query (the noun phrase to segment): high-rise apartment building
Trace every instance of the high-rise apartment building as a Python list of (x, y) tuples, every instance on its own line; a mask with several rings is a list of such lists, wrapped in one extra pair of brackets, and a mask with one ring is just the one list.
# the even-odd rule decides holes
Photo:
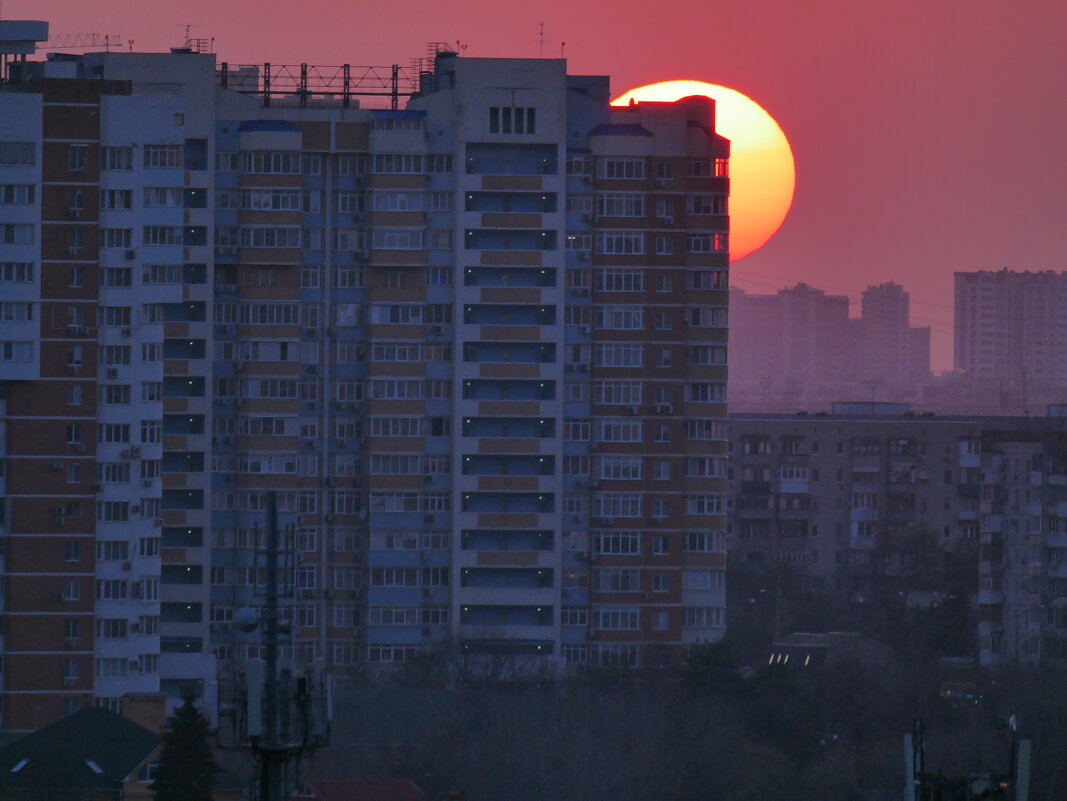
[(860, 378), (870, 376), (892, 385), (902, 385), (927, 380), (930, 376), (930, 327), (912, 327), (910, 321), (910, 296), (900, 284), (889, 282), (866, 288), (861, 298), (861, 315), (858, 327), (861, 333)]
[(1018, 272), (1006, 269), (998, 271), (956, 272), (955, 277), (955, 368), (973, 377), (1011, 382), (1025, 395), (1053, 387), (1067, 387), (1067, 363), (1062, 356), (1067, 350), (1067, 273), (1050, 271)]
[(792, 412), (797, 409), (817, 410), (841, 399), (860, 401), (914, 401), (920, 399), (920, 384), (930, 378), (930, 329), (910, 325), (908, 292), (892, 282), (866, 288), (861, 299), (861, 317), (849, 317), (850, 299), (844, 295), (828, 295), (825, 291), (802, 283), (778, 291), (775, 295), (753, 295), (735, 287), (732, 291), (731, 399), (736, 409)]
[(731, 415), (732, 562), (758, 573), (774, 563), (784, 563), (805, 592), (834, 593), (856, 605), (924, 605), (948, 591), (942, 555), (954, 552), (954, 570), (969, 570), (978, 628), (968, 634), (982, 665), (1016, 664), (1067, 667), (1067, 423), (1062, 406), (1050, 408), (1047, 418), (950, 416), (912, 413), (902, 404), (841, 403), (828, 413), (792, 415)]
[(467, 59), (439, 51), (405, 108), (359, 109), (356, 79), (315, 87), (251, 69), (217, 69), (213, 55), (182, 50), (168, 54), (100, 53), (10, 64), (0, 95), (0, 273), (5, 485), (3, 692), (5, 728), (28, 730), (86, 702), (108, 703), (129, 691), (213, 694), (227, 692), (242, 661), (260, 655), (260, 635), (232, 625), (237, 608), (260, 605), (265, 571), (262, 543), (271, 492), (286, 530), (287, 657), (299, 664), (321, 659), (338, 679), (431, 655), (512, 670), (676, 665), (688, 642), (717, 639), (724, 627), (725, 431), (728, 143), (714, 133), (714, 103), (701, 99), (610, 108), (606, 78), (567, 76), (563, 60)]

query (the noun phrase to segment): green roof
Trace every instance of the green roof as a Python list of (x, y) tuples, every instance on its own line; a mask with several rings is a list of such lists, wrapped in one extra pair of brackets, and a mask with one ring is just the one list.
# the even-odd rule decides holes
[(0, 748), (0, 788), (20, 789), (37, 788), (70, 789), (93, 788), (105, 789), (118, 787), (161, 743), (160, 736), (108, 710), (97, 707), (88, 707)]

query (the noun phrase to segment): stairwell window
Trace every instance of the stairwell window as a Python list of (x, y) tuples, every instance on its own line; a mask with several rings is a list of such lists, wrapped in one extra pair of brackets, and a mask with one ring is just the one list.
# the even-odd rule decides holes
[(494, 106), (489, 108), (489, 132), (495, 134), (534, 134), (536, 130), (536, 107), (528, 107)]

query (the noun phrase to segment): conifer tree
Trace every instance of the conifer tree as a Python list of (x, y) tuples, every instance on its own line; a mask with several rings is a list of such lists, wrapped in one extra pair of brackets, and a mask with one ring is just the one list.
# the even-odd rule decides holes
[(155, 779), (150, 788), (155, 793), (155, 801), (212, 801), (211, 789), (219, 768), (214, 759), (209, 741), (210, 728), (207, 721), (194, 704), (191, 697), (186, 696), (183, 704), (170, 719), (170, 729), (164, 735)]

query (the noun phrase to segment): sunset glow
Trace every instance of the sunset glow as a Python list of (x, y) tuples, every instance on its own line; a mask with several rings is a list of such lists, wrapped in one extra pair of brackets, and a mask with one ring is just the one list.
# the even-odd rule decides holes
[(625, 106), (632, 100), (670, 102), (697, 94), (716, 100), (716, 131), (731, 141), (730, 176), (730, 260), (738, 261), (763, 246), (780, 227), (790, 209), (795, 185), (795, 168), (791, 148), (780, 126), (760, 105), (740, 92), (718, 85), (689, 80), (676, 80), (647, 85), (630, 90), (613, 101), (612, 105)]

